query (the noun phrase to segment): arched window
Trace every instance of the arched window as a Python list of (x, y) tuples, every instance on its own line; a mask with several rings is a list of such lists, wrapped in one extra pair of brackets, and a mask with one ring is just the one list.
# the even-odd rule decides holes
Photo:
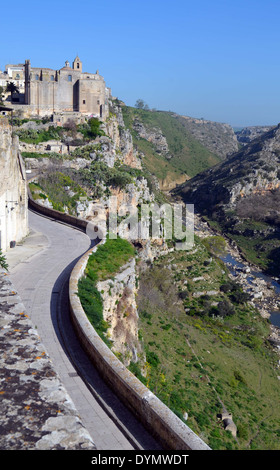
[(39, 76), (40, 75), (36, 74), (35, 79), (38, 80), (39, 80)]
[(68, 75), (68, 81), (71, 82), (72, 80), (72, 75)]
[(54, 75), (51, 75), (51, 81), (54, 81)]

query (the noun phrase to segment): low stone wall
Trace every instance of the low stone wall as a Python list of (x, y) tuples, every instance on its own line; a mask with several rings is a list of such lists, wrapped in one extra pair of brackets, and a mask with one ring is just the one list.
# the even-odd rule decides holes
[[(89, 256), (98, 248), (95, 246), (82, 256), (71, 273), (69, 284), (69, 293), (71, 317), (79, 339), (91, 360), (104, 379), (120, 398), (131, 410), (143, 424), (161, 443), (167, 450), (212, 450), (185, 424), (126, 368), (101, 339), (89, 321), (83, 309), (78, 294), (78, 281), (84, 274)], [(34, 201), (30, 194), (29, 199), (30, 207), (42, 214), (52, 217), (74, 226), (86, 230), (87, 221), (47, 208)]]

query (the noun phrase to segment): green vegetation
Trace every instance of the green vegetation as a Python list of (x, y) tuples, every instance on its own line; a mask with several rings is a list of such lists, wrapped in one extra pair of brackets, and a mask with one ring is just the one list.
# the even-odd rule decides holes
[(127, 241), (120, 238), (112, 239), (108, 238), (105, 244), (98, 246), (96, 252), (90, 255), (85, 272), (85, 276), (79, 280), (78, 289), (78, 294), (85, 313), (97, 332), (106, 343), (110, 347), (110, 342), (106, 336), (106, 332), (108, 325), (103, 318), (103, 308), (102, 297), (96, 287), (97, 281), (113, 278), (120, 268), (131, 259), (135, 255), (135, 251), (132, 245)]
[(92, 193), (92, 198), (99, 198), (104, 195), (104, 189), (101, 188), (101, 183), (106, 186), (106, 194), (110, 195), (110, 187), (119, 188), (124, 190), (127, 185), (134, 183), (137, 178), (146, 178), (148, 182), (148, 186), (152, 189), (152, 184), (149, 180), (150, 176), (148, 172), (133, 168), (116, 161), (114, 167), (109, 167), (100, 159), (93, 161), (88, 168), (73, 172), (73, 178)]
[(77, 126), (79, 132), (83, 134), (84, 138), (89, 141), (94, 139), (98, 136), (100, 136), (105, 135), (104, 130), (100, 129), (101, 123), (97, 118), (92, 118), (87, 121), (87, 123)]
[(42, 142), (46, 142), (50, 140), (61, 140), (64, 129), (65, 128), (59, 127), (50, 126), (47, 130), (43, 129), (44, 130), (25, 129), (17, 130), (16, 133), (21, 141), (28, 143), (38, 144)]
[[(208, 150), (187, 131), (183, 124), (178, 121), (171, 113), (159, 111), (152, 111), (124, 106), (122, 110), (125, 124), (131, 131), (135, 145), (137, 145), (138, 149), (144, 152), (147, 168), (160, 179), (164, 179), (171, 174), (178, 177), (179, 175), (186, 174), (192, 177), (198, 173), (220, 162), (220, 158)], [(133, 129), (133, 119), (138, 118), (148, 130), (156, 127), (160, 128), (167, 141), (172, 158), (169, 160), (159, 155), (152, 144), (144, 139), (139, 138)]]
[[(184, 413), (188, 413), (187, 424), (214, 449), (279, 449), (278, 441), (280, 412), (279, 403), (279, 383), (276, 370), (277, 358), (266, 339), (270, 331), (269, 325), (249, 303), (247, 294), (243, 292), (241, 287), (229, 279), (226, 268), (213, 251), (209, 252), (205, 245), (209, 246), (210, 240), (205, 244), (196, 237), (195, 249), (188, 252), (174, 252), (157, 260), (152, 267), (141, 275), (139, 282), (138, 309), (140, 316), (140, 327), (147, 355), (146, 374), (144, 378), (138, 369), (132, 363), (131, 368), (148, 387), (183, 420)], [(222, 411), (221, 400), (232, 414), (238, 431), (236, 440), (230, 433), (224, 431), (222, 423), (216, 418)]]
[[(47, 199), (51, 202), (54, 209), (63, 212), (67, 211), (70, 215), (76, 215), (76, 203), (81, 197), (86, 198), (87, 194), (81, 186), (68, 176), (60, 172), (55, 172), (47, 175), (47, 176), (38, 178), (38, 183), (30, 183), (29, 186), (34, 200), (43, 199)], [(66, 186), (69, 190), (65, 190)]]
[[(15, 132), (22, 142), (37, 144), (51, 140), (58, 140), (63, 142), (68, 136), (74, 138), (78, 131), (84, 138), (71, 142), (73, 146), (76, 143), (82, 145), (94, 139), (98, 136), (105, 135), (103, 130), (101, 128), (101, 123), (97, 118), (92, 118), (83, 124), (77, 125), (73, 122), (66, 123), (64, 127), (56, 126), (49, 126), (48, 129), (17, 129)], [(25, 122), (29, 120), (13, 119), (13, 124), (20, 127)], [(32, 120), (37, 123), (42, 123), (42, 120)]]
[(87, 268), (86, 272), (90, 277), (95, 278), (95, 276), (99, 280), (105, 280), (114, 277), (114, 276), (124, 264), (126, 264), (131, 258), (135, 256), (136, 252), (133, 246), (126, 240), (119, 238), (113, 239), (108, 238), (105, 244), (99, 246), (96, 252), (91, 255), (89, 259)]
[(51, 121), (52, 118), (50, 117), (49, 116), (36, 119), (37, 118), (21, 118), (13, 116), (13, 118), (10, 118), (10, 124), (17, 127), (21, 127), (24, 124), (28, 122), (34, 122), (37, 124), (44, 124)]
[(8, 270), (8, 266), (6, 258), (4, 254), (3, 255), (1, 248), (0, 251), (0, 267), (3, 269)]
[(1, 85), (0, 88), (0, 105), (3, 105), (3, 101), (4, 97), (3, 92), (4, 94), (4, 89)]
[[(21, 152), (21, 154), (24, 159), (29, 158), (34, 158), (39, 159), (46, 158), (58, 160), (62, 160), (63, 159), (63, 155), (55, 152), (45, 153), (27, 152)], [(68, 155), (67, 158), (69, 158)]]
[[(204, 216), (210, 226), (222, 233), (226, 233), (227, 237), (236, 243), (246, 259), (251, 263), (257, 266), (263, 271), (271, 275), (276, 276), (280, 276), (280, 240), (278, 230), (279, 222), (277, 221), (270, 223), (264, 220), (257, 220), (250, 217), (239, 218), (237, 211), (231, 213), (219, 214), (214, 215), (214, 219), (210, 216)], [(259, 213), (264, 208), (257, 204), (255, 208), (259, 208)], [(271, 213), (273, 213), (273, 208), (271, 205)]]

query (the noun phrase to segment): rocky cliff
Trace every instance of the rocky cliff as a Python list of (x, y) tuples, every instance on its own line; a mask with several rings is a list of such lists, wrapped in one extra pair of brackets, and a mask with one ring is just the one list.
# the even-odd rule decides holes
[(193, 137), (199, 141), (202, 145), (215, 154), (224, 159), (238, 150), (238, 143), (237, 138), (232, 127), (225, 123), (220, 123), (203, 119), (198, 119), (190, 117), (173, 114), (173, 115), (187, 130)]
[(109, 325), (107, 335), (112, 342), (112, 350), (121, 356), (122, 360), (126, 366), (130, 364), (130, 361), (138, 362), (139, 356), (143, 358), (143, 351), (141, 343), (138, 336), (138, 314), (136, 300), (137, 291), (136, 280), (135, 260), (133, 257), (126, 265), (125, 264), (113, 279), (98, 282), (97, 287), (101, 293), (103, 301), (103, 318)]
[(280, 126), (278, 126), (265, 133), (245, 146), (238, 152), (220, 164), (198, 175), (173, 191), (173, 195), (182, 197), (186, 202), (194, 204), (196, 211), (205, 215), (219, 226), (222, 231), (236, 240), (246, 257), (252, 262), (259, 265), (262, 269), (279, 276), (280, 240), (279, 222), (280, 218), (279, 204), (280, 198)]
[(241, 130), (236, 132), (236, 136), (239, 143), (243, 145), (251, 142), (255, 139), (261, 136), (273, 128), (275, 126), (249, 126), (251, 127), (246, 127)]
[(209, 213), (219, 206), (227, 207), (229, 209), (233, 209), (239, 200), (247, 196), (273, 190), (278, 188), (280, 184), (280, 174), (279, 170), (280, 154), (280, 126), (276, 127), (262, 136), (256, 139), (222, 163), (196, 176), (196, 177), (177, 188), (173, 193), (180, 195), (189, 202), (195, 203), (198, 210), (202, 210)]

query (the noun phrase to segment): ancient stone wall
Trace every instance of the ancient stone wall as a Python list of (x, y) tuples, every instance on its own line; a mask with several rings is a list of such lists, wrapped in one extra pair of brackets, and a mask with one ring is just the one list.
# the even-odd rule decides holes
[(64, 67), (59, 70), (55, 70), (46, 68), (35, 68), (30, 66), (30, 61), (25, 61), (25, 103), (30, 109), (31, 114), (42, 116), (51, 114), (55, 112), (76, 112), (95, 115), (97, 117), (106, 119), (108, 116), (108, 91), (103, 77), (98, 73), (94, 74), (88, 73), (82, 73), (82, 64), (80, 61), (77, 69), (78, 63), (74, 61), (72, 69), (67, 61)]
[(9, 125), (8, 118), (0, 117), (0, 173), (1, 177), (0, 184), (0, 246), (3, 251), (7, 251), (14, 243), (19, 241), (28, 234), (28, 218), (27, 209), (28, 205), (27, 194), (27, 186), (24, 165), (19, 150), (19, 146), (18, 137), (12, 135), (12, 127)]

